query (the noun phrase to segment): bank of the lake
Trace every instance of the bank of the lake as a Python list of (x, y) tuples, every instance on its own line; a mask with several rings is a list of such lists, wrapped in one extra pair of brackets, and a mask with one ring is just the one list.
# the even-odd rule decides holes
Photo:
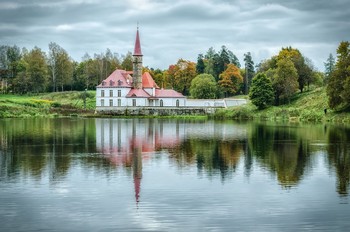
[[(33, 95), (22, 95), (0, 94), (0, 118), (47, 117), (76, 116), (89, 117), (114, 117), (117, 115), (95, 114), (95, 91), (89, 91), (86, 93), (83, 91), (71, 91), (67, 92), (49, 93)], [(258, 110), (253, 104), (249, 103), (247, 105), (216, 110), (215, 114), (209, 116), (217, 119), (246, 119), (257, 120), (280, 121), (296, 121), (335, 122), (350, 123), (350, 112), (336, 112), (328, 108), (327, 101), (327, 97), (325, 88), (319, 88), (317, 89), (298, 94), (291, 100), (290, 104), (279, 106), (275, 106), (262, 110)], [(202, 115), (180, 115), (176, 117), (197, 118), (207, 117)], [(165, 117), (163, 116), (138, 116), (136, 117)], [(87, 100), (84, 108), (84, 98)], [(176, 116), (164, 116), (167, 117), (174, 117)], [(325, 115), (325, 109), (328, 109)], [(129, 117), (136, 115), (127, 115)], [(122, 115), (124, 118), (126, 115)]]
[[(95, 110), (95, 91), (80, 92), (78, 91), (71, 91), (67, 92), (50, 93), (31, 95), (22, 95), (0, 94), (0, 118), (13, 118), (36, 117), (75, 116), (81, 115), (82, 116), (86, 116), (93, 115)], [(84, 99), (86, 99), (85, 104), (85, 108), (84, 105)]]
[(216, 119), (245, 119), (256, 120), (279, 121), (301, 121), (324, 122), (350, 123), (350, 112), (337, 112), (328, 108), (328, 100), (325, 88), (319, 88), (312, 90), (297, 94), (294, 99), (293, 98), (289, 104), (278, 106), (273, 106), (263, 110), (259, 110), (251, 103), (241, 106), (217, 110), (213, 117)]

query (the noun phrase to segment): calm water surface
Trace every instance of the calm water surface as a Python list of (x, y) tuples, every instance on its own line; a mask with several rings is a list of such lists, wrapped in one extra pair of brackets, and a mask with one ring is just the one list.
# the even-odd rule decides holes
[(229, 122), (151, 119), (7, 119), (0, 121), (0, 231), (301, 231), (348, 231), (350, 224), (349, 186), (350, 176), (350, 129), (344, 126)]

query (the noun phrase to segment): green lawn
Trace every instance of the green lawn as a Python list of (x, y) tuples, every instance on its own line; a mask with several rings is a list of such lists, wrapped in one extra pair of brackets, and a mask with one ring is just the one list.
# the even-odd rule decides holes
[[(44, 116), (53, 116), (63, 114), (70, 114), (68, 113), (83, 111), (84, 109), (84, 100), (83, 102), (84, 91), (72, 91), (68, 92), (47, 93), (34, 95), (20, 95), (4, 94), (0, 94), (0, 118), (9, 117), (21, 117)], [(86, 109), (91, 111), (95, 109), (95, 91), (88, 91), (86, 99)]]

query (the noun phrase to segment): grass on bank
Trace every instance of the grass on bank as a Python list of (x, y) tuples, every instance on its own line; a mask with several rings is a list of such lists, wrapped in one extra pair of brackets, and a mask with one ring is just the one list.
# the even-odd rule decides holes
[[(278, 106), (272, 106), (263, 110), (259, 110), (251, 103), (241, 106), (218, 110), (214, 116), (214, 118), (221, 119), (253, 119), (275, 121), (311, 121), (320, 122), (324, 121), (341, 122), (350, 123), (350, 113), (344, 112), (341, 113), (330, 110), (327, 103), (328, 99), (325, 88), (318, 88), (313, 90), (298, 94), (293, 98), (289, 104)], [(327, 114), (323, 111), (327, 108)]]
[(83, 100), (85, 92), (73, 91), (68, 92), (63, 92), (51, 93), (32, 95), (20, 95), (4, 94), (0, 94), (0, 118), (15, 117), (22, 117), (45, 116), (53, 116), (78, 113), (87, 112), (91, 111), (95, 109), (95, 91), (88, 91), (86, 95), (86, 111), (84, 111), (84, 102)]

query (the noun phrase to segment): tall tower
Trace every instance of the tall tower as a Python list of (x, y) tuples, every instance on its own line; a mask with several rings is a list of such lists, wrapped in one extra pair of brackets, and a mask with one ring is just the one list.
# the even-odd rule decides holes
[(133, 56), (133, 88), (137, 89), (141, 89), (142, 87), (142, 55), (140, 42), (139, 35), (139, 31), (137, 26), (137, 29), (135, 45)]

